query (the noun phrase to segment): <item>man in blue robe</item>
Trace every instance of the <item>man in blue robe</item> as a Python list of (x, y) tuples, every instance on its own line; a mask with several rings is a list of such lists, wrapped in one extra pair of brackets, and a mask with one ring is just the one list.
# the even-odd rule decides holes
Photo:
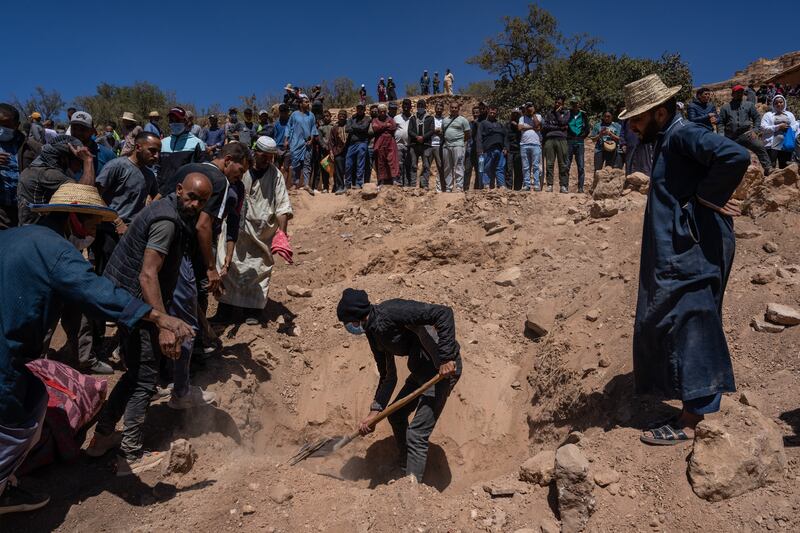
[(749, 152), (736, 143), (676, 114), (676, 95), (682, 87), (667, 88), (656, 74), (625, 86), (626, 110), (620, 115), (643, 142), (656, 142), (647, 207), (644, 216), (638, 300), (633, 342), (634, 375), (637, 393), (660, 395), (666, 399), (682, 399), (683, 409), (678, 417), (642, 434), (641, 440), (649, 444), (675, 444), (693, 439), (695, 426), (707, 414), (718, 411), (722, 393), (735, 391), (734, 374), (722, 324), (722, 301), (734, 255), (735, 241), (732, 217), (740, 214), (737, 203), (731, 199), (749, 164)]

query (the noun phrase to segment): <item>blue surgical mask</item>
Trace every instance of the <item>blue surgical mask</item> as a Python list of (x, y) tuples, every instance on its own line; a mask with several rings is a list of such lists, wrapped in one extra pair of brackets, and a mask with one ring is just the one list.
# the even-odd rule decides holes
[(0, 126), (0, 142), (8, 142), (13, 139), (15, 130), (10, 128)]
[(345, 329), (350, 333), (354, 335), (363, 335), (365, 332), (364, 328), (360, 324), (357, 326), (352, 323), (345, 323)]
[(178, 135), (182, 133), (183, 133), (186, 128), (185, 123), (180, 122), (182, 123), (170, 123), (169, 126), (170, 130), (173, 135)]

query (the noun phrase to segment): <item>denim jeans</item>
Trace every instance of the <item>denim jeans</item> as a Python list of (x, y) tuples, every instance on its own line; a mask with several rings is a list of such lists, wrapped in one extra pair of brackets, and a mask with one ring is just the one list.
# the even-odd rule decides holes
[(311, 182), (312, 162), (312, 148), (306, 148), (304, 156), (292, 161), (292, 170), (293, 184), (300, 186), (310, 186)]
[(683, 407), (688, 412), (697, 415), (703, 415), (713, 413), (719, 411), (721, 402), (721, 394), (717, 393), (712, 395), (702, 397), (683, 401)]
[(505, 156), (501, 148), (494, 148), (484, 152), (484, 170), (482, 178), (484, 188), (488, 188), (493, 180), (497, 188), (505, 188)]
[(585, 179), (584, 140), (582, 139), (569, 139), (568, 142), (567, 167), (567, 176), (568, 176), (571, 168), (573, 157), (576, 161), (578, 174), (578, 186), (581, 190), (584, 186)]
[(533, 184), (534, 188), (540, 188), (540, 176), (542, 149), (541, 145), (533, 144), (522, 144), (520, 147), (522, 162), (523, 184), (522, 182), (523, 189), (529, 189), (531, 185), (531, 180), (530, 176), (532, 170), (533, 176)]
[[(168, 311), (170, 315), (182, 320), (192, 327), (197, 335), (200, 330), (198, 318), (198, 296), (194, 270), (192, 261), (184, 256), (181, 261), (178, 280), (173, 294), (173, 298)], [(174, 393), (178, 396), (183, 396), (188, 392), (190, 383), (190, 365), (194, 342), (194, 338), (186, 340), (182, 345), (179, 359), (175, 360), (173, 369)]]
[[(366, 162), (368, 147), (367, 142), (355, 142), (348, 147), (347, 151), (345, 175), (345, 188), (354, 186), (363, 187), (365, 178)], [(354, 175), (355, 170), (355, 184), (353, 183)]]

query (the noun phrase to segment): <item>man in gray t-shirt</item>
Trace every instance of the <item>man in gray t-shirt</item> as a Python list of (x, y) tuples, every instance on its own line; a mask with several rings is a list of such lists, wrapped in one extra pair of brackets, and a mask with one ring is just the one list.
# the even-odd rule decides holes
[(464, 188), (465, 144), (469, 139), (471, 128), (468, 120), (459, 114), (460, 104), (455, 101), (450, 103), (450, 116), (442, 120), (443, 138), (443, 168), (447, 192), (463, 192)]

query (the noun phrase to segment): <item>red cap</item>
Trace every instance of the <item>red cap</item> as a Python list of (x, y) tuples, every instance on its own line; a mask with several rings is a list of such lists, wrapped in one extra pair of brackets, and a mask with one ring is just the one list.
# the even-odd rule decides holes
[(744, 89), (746, 88), (742, 85), (738, 84), (732, 87), (732, 93), (733, 93), (746, 90)]
[(185, 119), (186, 117), (186, 111), (181, 107), (176, 106), (176, 107), (171, 108), (168, 113), (168, 116), (174, 116), (181, 119)]

